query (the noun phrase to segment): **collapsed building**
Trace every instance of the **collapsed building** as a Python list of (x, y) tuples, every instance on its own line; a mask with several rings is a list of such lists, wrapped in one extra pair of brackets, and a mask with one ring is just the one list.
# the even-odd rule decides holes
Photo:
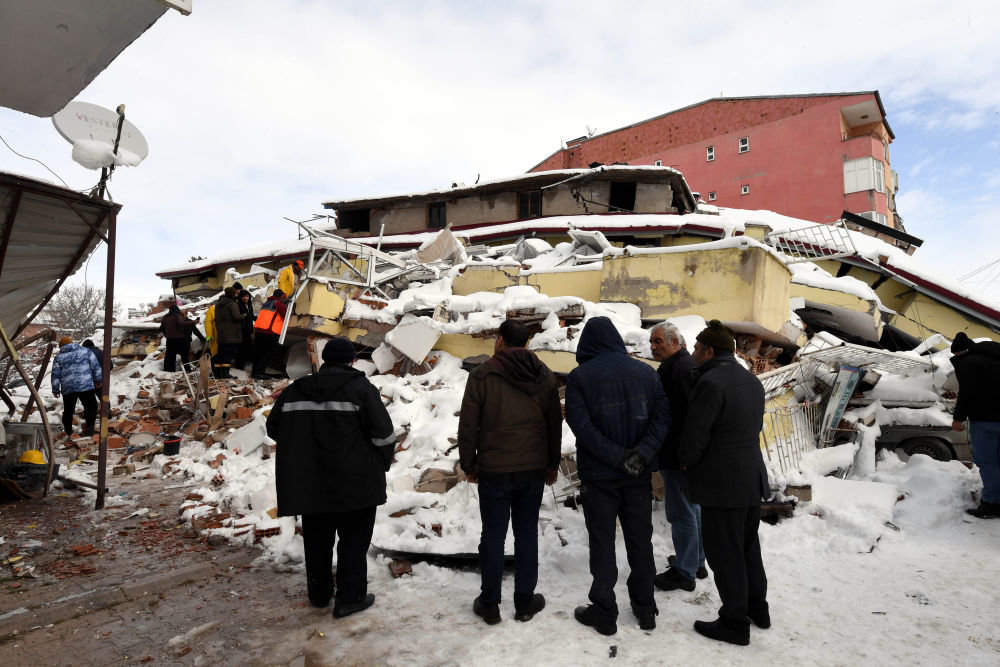
[[(669, 168), (601, 167), (552, 172), (439, 191), (328, 203), (338, 220), (303, 227), (304, 239), (260, 246), (159, 272), (173, 281), (175, 293), (196, 314), (214, 301), (220, 289), (238, 281), (259, 301), (271, 291), (277, 271), (297, 258), (305, 261), (305, 274), (292, 293), (282, 337), (288, 351), (287, 374), (294, 378), (316, 368), (325, 337), (344, 336), (357, 345), (360, 366), (380, 390), (398, 427), (396, 460), (390, 473), (390, 498), (376, 534), (375, 545), (404, 552), (474, 553), (475, 536), (465, 528), (473, 518), (454, 439), (466, 369), (490, 355), (498, 324), (510, 316), (523, 320), (536, 333), (528, 346), (558, 375), (572, 371), (579, 332), (590, 316), (611, 316), (632, 354), (651, 363), (647, 327), (669, 318), (691, 339), (707, 319), (719, 319), (737, 333), (737, 352), (767, 390), (768, 414), (761, 440), (777, 492), (801, 495), (803, 459), (821, 449), (849, 448), (846, 468), (872, 467), (879, 426), (893, 424), (942, 425), (954, 396), (946, 343), (959, 330), (974, 338), (997, 338), (1000, 312), (956, 283), (927, 271), (911, 254), (920, 241), (895, 230), (870, 229), (847, 214), (837, 224), (816, 224), (763, 211), (727, 210), (696, 203), (679, 173)], [(262, 428), (269, 400), (260, 400), (247, 425), (203, 440), (206, 451), (190, 460), (170, 459), (170, 470), (213, 482), (193, 496), (185, 510), (190, 519), (234, 540), (253, 534), (286, 549), (295, 519), (275, 519), (272, 447)], [(564, 466), (554, 501), (573, 497), (573, 435), (564, 428)], [(219, 469), (218, 448), (234, 449)]]

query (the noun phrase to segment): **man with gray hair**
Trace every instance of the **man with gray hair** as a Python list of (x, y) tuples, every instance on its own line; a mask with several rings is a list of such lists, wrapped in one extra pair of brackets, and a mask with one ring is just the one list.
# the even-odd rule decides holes
[(701, 537), (701, 516), (700, 507), (688, 499), (683, 490), (683, 476), (677, 456), (693, 379), (692, 372), (696, 365), (688, 350), (683, 336), (674, 324), (665, 321), (654, 326), (650, 331), (649, 340), (654, 359), (661, 362), (658, 373), (669, 402), (672, 419), (670, 430), (659, 453), (659, 468), (664, 487), (664, 502), (667, 520), (670, 524), (672, 539), (676, 555), (669, 556), (667, 569), (654, 578), (655, 587), (666, 591), (677, 590), (694, 591), (695, 579), (708, 577), (704, 566), (705, 558)]

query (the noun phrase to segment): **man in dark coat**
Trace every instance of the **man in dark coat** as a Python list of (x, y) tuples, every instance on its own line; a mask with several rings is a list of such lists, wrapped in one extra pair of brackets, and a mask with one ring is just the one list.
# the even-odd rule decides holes
[(215, 306), (215, 324), (218, 336), (219, 350), (217, 357), (214, 361), (216, 378), (229, 378), (231, 368), (236, 357), (238, 347), (243, 338), (242, 329), (242, 323), (248, 314), (241, 312), (236, 299), (237, 291), (232, 287), (227, 287)]
[(579, 340), (576, 356), (579, 366), (569, 374), (566, 387), (566, 420), (576, 437), (578, 474), (582, 484), (581, 495), (589, 541), (590, 569), (593, 579), (589, 595), (590, 605), (577, 607), (573, 615), (580, 623), (593, 627), (602, 634), (611, 635), (617, 632), (618, 609), (614, 591), (618, 573), (615, 554), (616, 520), (621, 522), (630, 571), (627, 583), (632, 610), (643, 630), (654, 629), (657, 610), (653, 595), (655, 568), (652, 546), (651, 493), (651, 474), (659, 450), (670, 426), (670, 409), (660, 381), (655, 371), (645, 363), (628, 357), (623, 339), (607, 317), (595, 317), (588, 321)]
[[(244, 370), (247, 364), (252, 364), (254, 359), (254, 323), (255, 317), (252, 296), (248, 290), (240, 289), (237, 296), (237, 300), (240, 312), (245, 317), (241, 322), (241, 341), (238, 346), (236, 358), (234, 364), (236, 368)], [(235, 282), (234, 287), (239, 284)]]
[(515, 620), (528, 621), (545, 606), (544, 596), (535, 593), (538, 571), (538, 519), (544, 483), (554, 484), (560, 458), (562, 419), (557, 380), (535, 354), (525, 349), (530, 333), (524, 323), (507, 319), (500, 325), (494, 356), (471, 372), (466, 384), (458, 430), (460, 463), (470, 482), (479, 484), (479, 498), (482, 529), (480, 545), (481, 593), (474, 602), (472, 610), (488, 624), (500, 622), (499, 606), (504, 563), (504, 544), (509, 524), (512, 520), (515, 543)]
[[(103, 370), (103, 350), (97, 348), (91, 339), (86, 339), (81, 344), (82, 347), (86, 348), (96, 357), (99, 367)], [(101, 399), (101, 390), (99, 387), (95, 387), (95, 396), (99, 406)]]
[(694, 627), (697, 632), (712, 639), (740, 645), (749, 645), (749, 621), (762, 628), (770, 627), (766, 576), (762, 562), (758, 532), (761, 502), (769, 496), (769, 485), (759, 443), (764, 411), (764, 390), (759, 380), (740, 365), (734, 355), (735, 343), (732, 331), (715, 319), (697, 336), (693, 358), (698, 365), (678, 453), (679, 462), (685, 472), (691, 501), (701, 505), (704, 550), (713, 573), (722, 604), (718, 619), (712, 622), (696, 621)]
[(959, 384), (959, 393), (954, 411), (952, 429), (959, 431), (964, 429), (963, 422), (968, 419), (973, 456), (983, 483), (983, 491), (981, 501), (978, 507), (966, 511), (969, 515), (985, 519), (1000, 517), (1000, 343), (989, 341), (974, 342), (963, 332), (959, 332), (954, 338), (951, 349), (954, 354), (952, 361)]
[(672, 541), (676, 554), (668, 558), (669, 567), (654, 578), (655, 587), (666, 591), (675, 590), (694, 591), (695, 579), (708, 577), (704, 566), (705, 558), (701, 537), (701, 514), (699, 506), (689, 501), (683, 490), (683, 476), (677, 457), (689, 396), (693, 382), (692, 372), (696, 365), (686, 348), (684, 337), (672, 323), (664, 322), (650, 330), (650, 346), (654, 359), (661, 362), (657, 370), (670, 405), (671, 427), (659, 454), (659, 468), (664, 487), (664, 501), (666, 516), (671, 528)]
[[(371, 607), (376, 596), (367, 592), (367, 553), (373, 532), (376, 507), (386, 501), (386, 477), (394, 452), (394, 426), (377, 390), (362, 372), (349, 366), (354, 358), (354, 345), (344, 338), (331, 338), (322, 351), (323, 365), (318, 372), (297, 380), (282, 392), (266, 420), (267, 434), (277, 442), (275, 474), (279, 516), (301, 515), (308, 597), (313, 605), (324, 608), (335, 594), (334, 616), (340, 618)], [(336, 588), (331, 571), (333, 545), (338, 538)]]
[(204, 342), (204, 338), (197, 329), (197, 323), (183, 315), (177, 305), (170, 305), (167, 315), (162, 318), (159, 330), (164, 336), (166, 340), (166, 347), (164, 359), (164, 371), (172, 372), (176, 371), (176, 356), (180, 356), (182, 365), (188, 363), (189, 357), (192, 333), (196, 334)]

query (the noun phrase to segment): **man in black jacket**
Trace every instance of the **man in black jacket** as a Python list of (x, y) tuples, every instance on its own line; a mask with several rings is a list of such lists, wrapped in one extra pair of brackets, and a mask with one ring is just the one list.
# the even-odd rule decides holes
[(535, 354), (525, 349), (530, 333), (524, 323), (507, 319), (500, 325), (494, 356), (470, 373), (463, 398), (458, 434), (461, 465), (470, 482), (479, 484), (479, 499), (482, 528), (480, 545), (481, 593), (474, 602), (472, 611), (490, 625), (500, 622), (499, 606), (504, 563), (504, 546), (509, 521), (513, 526), (515, 545), (515, 566), (514, 597), (516, 621), (528, 621), (545, 606), (544, 596), (535, 592), (538, 571), (538, 519), (544, 483), (555, 482), (560, 455), (562, 420), (557, 380)]
[(566, 420), (576, 437), (578, 473), (582, 484), (581, 495), (589, 541), (590, 569), (593, 579), (589, 594), (590, 605), (577, 607), (573, 615), (582, 624), (594, 627), (600, 634), (611, 635), (617, 632), (618, 609), (614, 591), (618, 574), (615, 552), (616, 522), (620, 520), (630, 569), (627, 583), (632, 610), (643, 630), (655, 629), (657, 610), (654, 598), (655, 563), (652, 549), (651, 490), (652, 466), (670, 426), (670, 408), (656, 372), (645, 363), (628, 357), (624, 341), (608, 317), (596, 317), (588, 320), (578, 343), (576, 358), (580, 365), (568, 375), (566, 389)]
[(749, 621), (762, 628), (770, 627), (766, 576), (762, 562), (758, 535), (761, 501), (769, 495), (769, 485), (759, 443), (764, 411), (764, 390), (759, 380), (739, 364), (734, 355), (735, 343), (732, 331), (715, 319), (697, 336), (693, 358), (698, 365), (678, 454), (679, 463), (685, 471), (690, 499), (701, 506), (704, 549), (722, 602), (718, 619), (712, 622), (696, 621), (693, 626), (697, 632), (712, 639), (740, 645), (749, 645)]
[(959, 332), (954, 338), (951, 348), (954, 355), (952, 361), (960, 388), (954, 411), (952, 429), (959, 431), (964, 430), (963, 422), (968, 419), (973, 455), (983, 483), (983, 490), (980, 506), (966, 511), (972, 516), (985, 519), (1000, 517), (1000, 343), (992, 341), (973, 342), (964, 332)]
[[(325, 607), (336, 593), (333, 615), (340, 618), (371, 607), (376, 596), (367, 592), (367, 553), (373, 532), (376, 507), (386, 501), (386, 477), (394, 452), (394, 426), (377, 390), (362, 372), (349, 366), (355, 356), (352, 342), (342, 338), (331, 338), (322, 351), (323, 365), (318, 372), (302, 378), (283, 390), (267, 418), (267, 434), (277, 442), (275, 473), (279, 516), (301, 515), (309, 600), (316, 606)], [(332, 578), (332, 549), (338, 537), (336, 589)]]
[(668, 558), (669, 567), (654, 578), (655, 587), (666, 591), (675, 590), (694, 591), (696, 577), (704, 579), (708, 575), (704, 567), (705, 558), (701, 537), (701, 508), (688, 500), (683, 490), (683, 475), (676, 457), (693, 380), (692, 372), (697, 364), (686, 349), (684, 337), (673, 323), (663, 322), (653, 327), (650, 332), (650, 346), (654, 359), (661, 362), (657, 370), (669, 402), (671, 417), (671, 428), (659, 453), (659, 468), (664, 487), (664, 501), (666, 516), (671, 528), (672, 540), (676, 555)]

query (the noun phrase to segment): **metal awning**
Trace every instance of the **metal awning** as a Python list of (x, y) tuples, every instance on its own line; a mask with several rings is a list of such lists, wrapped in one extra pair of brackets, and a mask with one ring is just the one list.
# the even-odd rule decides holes
[(106, 236), (111, 215), (116, 215), (122, 205), (98, 199), (27, 177), (0, 172), (0, 292), (0, 322), (12, 340), (24, 329), (71, 275), (77, 271)]
[(902, 373), (917, 369), (927, 369), (932, 367), (932, 362), (927, 358), (877, 349), (849, 343), (843, 343), (839, 345), (801, 354), (800, 361), (820, 361), (831, 365), (837, 363), (858, 367), (867, 370), (873, 370), (881, 372)]

